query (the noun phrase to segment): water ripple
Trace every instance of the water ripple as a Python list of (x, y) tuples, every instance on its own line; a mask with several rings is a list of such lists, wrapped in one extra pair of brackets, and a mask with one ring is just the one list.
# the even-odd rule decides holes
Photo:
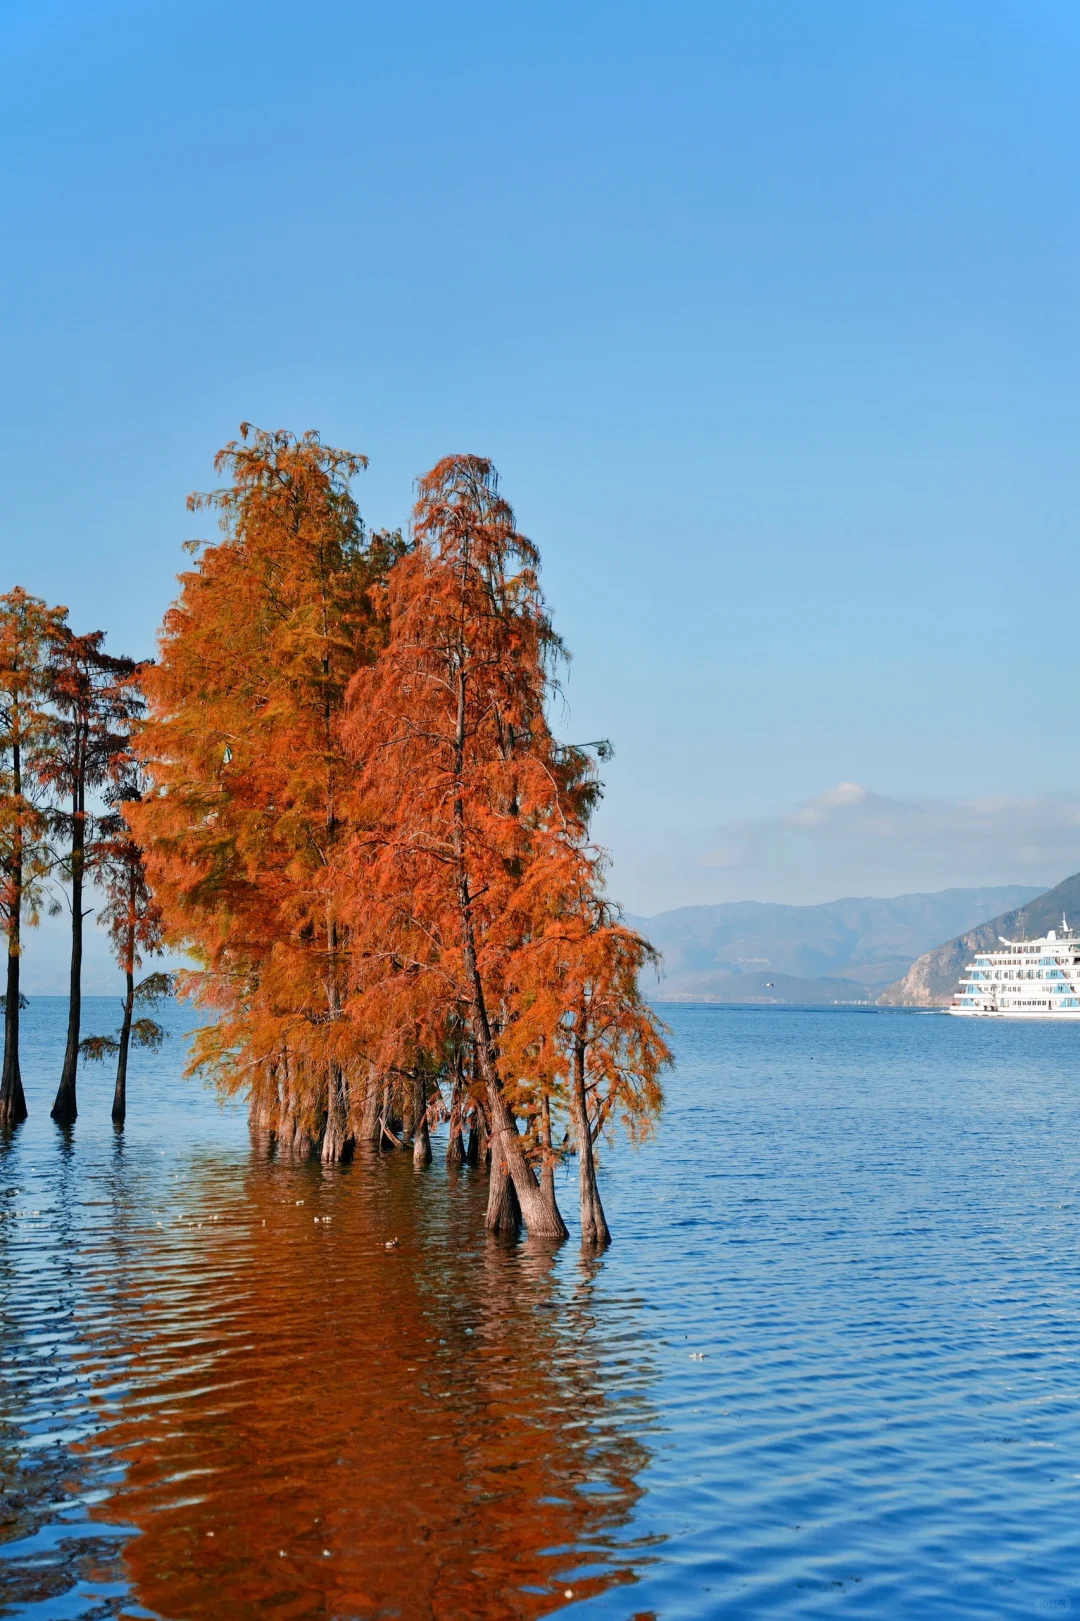
[(483, 1187), (469, 1173), (416, 1176), (404, 1156), (334, 1170), (270, 1165), (251, 1149), (243, 1117), (176, 1079), (177, 1054), (162, 1053), (139, 1078), (123, 1139), (110, 1131), (107, 1080), (89, 1076), (74, 1136), (65, 1139), (46, 1118), (63, 1036), (62, 1005), (37, 1001), (28, 1015), (29, 1122), (0, 1155), (0, 1608), (39, 1621), (79, 1618), (535, 1617), (568, 1607), (591, 1621), (609, 1617), (1004, 1617), (1080, 1610), (1075, 1531), (1080, 1503), (1079, 1113), (1075, 1032), (846, 1011), (674, 1009), (679, 1069), (658, 1140), (611, 1157), (602, 1184), (617, 1243), (603, 1261), (483, 1240)]

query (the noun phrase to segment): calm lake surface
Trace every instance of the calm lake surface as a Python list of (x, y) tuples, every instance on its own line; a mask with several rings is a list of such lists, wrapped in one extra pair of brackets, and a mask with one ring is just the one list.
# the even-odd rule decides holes
[[(0, 1154), (0, 1614), (40, 1618), (534, 1617), (565, 1608), (586, 1621), (612, 1617), (981, 1617), (1080, 1613), (1080, 1029), (855, 1010), (667, 1008), (679, 1064), (657, 1140), (606, 1154), (602, 1188), (616, 1243), (602, 1260), (483, 1240), (483, 1180), (436, 1166), (419, 1177), (402, 1155), (332, 1171), (267, 1163), (251, 1147), (243, 1107), (224, 1107), (178, 1073), (189, 1010), (170, 1010), (176, 1040), (134, 1069), (128, 1129), (118, 1138), (108, 1119), (112, 1077), (87, 1065), (70, 1140), (47, 1119), (62, 1054), (64, 1003), (39, 998), (26, 1015), (25, 1081), (32, 1117)], [(89, 1002), (86, 1029), (111, 1029), (114, 1004)], [(564, 1213), (576, 1217), (573, 1171), (561, 1182)]]

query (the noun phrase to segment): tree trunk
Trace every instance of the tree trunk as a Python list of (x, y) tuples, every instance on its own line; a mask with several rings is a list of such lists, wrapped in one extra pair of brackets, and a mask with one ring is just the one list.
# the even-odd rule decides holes
[[(20, 995), (19, 917), (17, 911), (9, 925), (6, 985), (4, 1056), (2, 1076), (0, 1083), (0, 1130), (11, 1129), (27, 1117), (27, 1110), (21, 1076), (19, 1053), (20, 1015)], [(15, 908), (20, 905), (19, 884), (16, 890)]]
[[(0, 1081), (0, 1131), (16, 1126), (28, 1116), (21, 1076), (19, 1052), (20, 1017), (21, 915), (23, 878), (21, 813), (17, 811), (11, 878), (11, 908), (7, 928), (7, 960), (4, 1051), (2, 1077)], [(13, 797), (20, 802), (22, 792), (20, 744), (15, 741), (12, 750), (12, 781)]]
[(4, 1053), (2, 1077), (0, 1084), (0, 1131), (17, 1125), (28, 1116), (22, 1082), (19, 1055), (20, 1011), (20, 960), (17, 937), (13, 945), (9, 934), (9, 945), (7, 961)]
[(324, 1164), (340, 1163), (347, 1158), (351, 1143), (347, 1131), (347, 1109), (344, 1078), (341, 1068), (335, 1063), (330, 1066), (328, 1085), (328, 1103), (327, 1118), (322, 1141), (321, 1158)]
[[(348, 1097), (344, 1072), (339, 1062), (333, 1061), (328, 1065), (327, 1082), (327, 1114), (321, 1147), (321, 1159), (324, 1164), (340, 1164), (351, 1151), (352, 1144), (348, 1135)], [(338, 951), (340, 943), (337, 923), (328, 900), (326, 912), (327, 948), (327, 999), (331, 1019), (336, 1022), (341, 1016)], [(331, 793), (327, 806), (327, 843), (332, 846), (336, 825), (336, 817)], [(329, 734), (330, 716), (327, 708), (325, 719)]]
[(585, 1083), (585, 1043), (579, 1037), (575, 1042), (575, 1047), (571, 1097), (571, 1112), (578, 1144), (581, 1239), (583, 1247), (606, 1248), (611, 1242), (611, 1235), (606, 1220), (597, 1184), (591, 1132), (589, 1127)]
[(550, 1101), (546, 1092), (542, 1095), (541, 1112), (541, 1142), (543, 1156), (540, 1179), (541, 1192), (546, 1203), (558, 1215), (555, 1190), (554, 1169), (554, 1156), (552, 1147), (551, 1128)]
[[(278, 1114), (278, 1101), (276, 1093), (271, 1097), (269, 1084), (265, 1082), (261, 1085), (256, 1081), (253, 1086), (249, 1101), (249, 1128), (253, 1141), (268, 1159), (272, 1155), (275, 1141), (275, 1131)], [(271, 1077), (276, 1088), (276, 1077), (271, 1071)]]
[(290, 1103), (286, 1102), (282, 1109), (276, 1134), (278, 1157), (283, 1160), (307, 1160), (313, 1156), (315, 1145), (312, 1139), (295, 1114)]
[(492, 1162), (485, 1227), (488, 1232), (504, 1236), (517, 1236), (522, 1224), (521, 1207), (505, 1163), (501, 1156)]
[(407, 1145), (402, 1135), (403, 1123), (401, 1117), (395, 1114), (397, 1083), (391, 1076), (387, 1075), (383, 1081), (380, 1141), (380, 1147), (388, 1146), (406, 1149)]
[(432, 1154), (428, 1121), (428, 1105), (426, 1080), (421, 1070), (415, 1078), (413, 1092), (414, 1135), (413, 1140), (413, 1163), (416, 1170), (425, 1168), (432, 1162)]
[(471, 1126), (466, 1153), (466, 1164), (477, 1168), (483, 1159), (485, 1169), (489, 1169), (489, 1156), (487, 1150), (487, 1127), (482, 1105), (477, 1100), (480, 1089), (479, 1076), (474, 1049), (473, 1048), (470, 1067), (470, 1084), (469, 1089)]
[(416, 1076), (409, 1076), (402, 1089), (401, 1110), (401, 1135), (406, 1141), (411, 1140), (415, 1127), (417, 1115), (416, 1094)]
[[(570, 1236), (553, 1197), (550, 1201), (546, 1199), (526, 1158), (523, 1146), (493, 1065), (490, 1064), (491, 1079), (485, 1080), (491, 1121), (492, 1184), (495, 1188), (504, 1171), (511, 1179), (525, 1225), (531, 1236), (563, 1240)], [(489, 1230), (500, 1231), (498, 1210), (490, 1194), (486, 1224)], [(481, 1051), (481, 1064), (487, 1068), (491, 1060)]]
[(122, 1026), (120, 1036), (117, 1071), (111, 1117), (115, 1126), (123, 1126), (126, 1115), (126, 1082), (134, 997), (134, 975), (129, 969), (126, 973), (126, 991)]
[(381, 1139), (380, 1114), (380, 1103), (382, 1088), (378, 1078), (373, 1069), (369, 1067), (366, 1080), (359, 1136), (359, 1141), (377, 1147)]
[[(453, 838), (458, 912), (461, 928), (464, 965), (471, 1001), (470, 1021), (479, 1070), (487, 1098), (492, 1138), (492, 1185), (497, 1191), (502, 1167), (511, 1178), (524, 1222), (531, 1236), (562, 1240), (570, 1236), (555, 1203), (546, 1202), (525, 1154), (503, 1092), (496, 1061), (483, 984), (479, 974), (465, 846), (464, 802), (459, 784), (463, 770), (466, 703), (465, 671), (458, 669), (457, 724), (455, 744), (455, 774), (459, 783), (453, 801)], [(493, 1204), (490, 1189), (486, 1226), (490, 1232), (504, 1230), (503, 1203)]]
[(446, 1164), (452, 1168), (466, 1163), (466, 1154), (463, 1137), (462, 1097), (463, 1093), (463, 1085), (460, 1075), (456, 1074), (452, 1086), (448, 1143), (446, 1155)]
[(76, 785), (72, 805), (73, 814), (71, 859), (72, 907), (72, 939), (67, 1040), (61, 1079), (51, 1112), (52, 1119), (64, 1127), (72, 1125), (77, 1117), (76, 1081), (78, 1064), (81, 1016), (81, 976), (83, 945), (83, 913), (82, 909), (85, 847), (85, 788), (80, 779)]

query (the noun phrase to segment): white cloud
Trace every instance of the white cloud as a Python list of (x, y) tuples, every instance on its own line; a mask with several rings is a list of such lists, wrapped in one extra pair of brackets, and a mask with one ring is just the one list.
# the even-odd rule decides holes
[(889, 895), (942, 888), (1011, 883), (1051, 885), (1080, 868), (1080, 793), (1068, 792), (1017, 797), (996, 796), (957, 801), (889, 798), (860, 783), (842, 782), (778, 816), (727, 822), (711, 829), (669, 834), (648, 847), (615, 849), (614, 889), (635, 912), (648, 913), (673, 906), (748, 899), (811, 903), (849, 895)]

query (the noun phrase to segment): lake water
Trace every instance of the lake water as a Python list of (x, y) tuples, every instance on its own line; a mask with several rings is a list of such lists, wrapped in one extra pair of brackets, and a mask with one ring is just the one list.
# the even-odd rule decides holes
[[(335, 1170), (267, 1164), (250, 1145), (244, 1112), (179, 1079), (181, 1038), (133, 1069), (128, 1127), (121, 1138), (110, 1127), (111, 1077), (86, 1066), (78, 1125), (69, 1141), (47, 1119), (62, 1049), (64, 1003), (40, 998), (26, 1014), (26, 1079), (31, 1118), (0, 1155), (0, 1615), (59, 1618), (537, 1617), (564, 1608), (576, 1617), (985, 1617), (1080, 1613), (1080, 1029), (865, 1011), (668, 1007), (679, 1065), (656, 1140), (605, 1154), (602, 1187), (616, 1243), (602, 1259), (484, 1241), (482, 1178), (435, 1167), (418, 1176), (403, 1155)], [(110, 1029), (114, 1007), (90, 1002), (86, 1028)], [(573, 1171), (561, 1184), (564, 1213), (576, 1216)]]

